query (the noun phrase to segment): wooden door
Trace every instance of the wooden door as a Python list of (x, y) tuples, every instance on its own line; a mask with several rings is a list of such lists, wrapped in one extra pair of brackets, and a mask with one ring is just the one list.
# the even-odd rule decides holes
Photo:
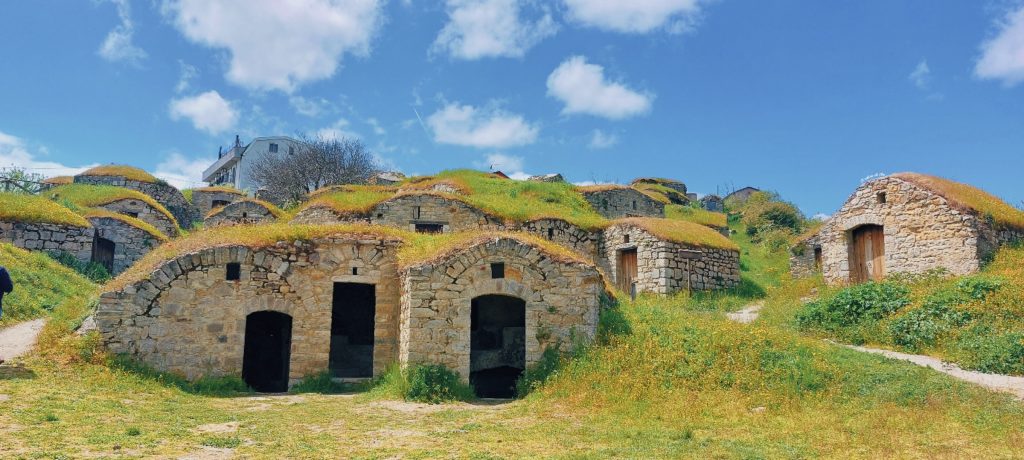
[(854, 283), (863, 283), (871, 280), (880, 281), (884, 278), (884, 227), (876, 225), (866, 225), (857, 228), (852, 232), (850, 250), (850, 280)]
[(619, 288), (630, 294), (632, 285), (635, 281), (638, 273), (637, 262), (637, 251), (634, 247), (634, 249), (621, 250), (619, 258), (618, 271)]

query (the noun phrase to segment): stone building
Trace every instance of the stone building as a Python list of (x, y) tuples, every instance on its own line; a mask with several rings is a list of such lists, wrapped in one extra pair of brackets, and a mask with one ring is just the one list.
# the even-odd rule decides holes
[(735, 202), (741, 203), (746, 201), (755, 193), (760, 191), (758, 188), (747, 186), (728, 194), (725, 198), (726, 201)]
[(821, 245), (819, 232), (815, 232), (804, 235), (796, 239), (790, 249), (790, 272), (793, 277), (801, 277), (810, 276), (821, 271), (822, 267), (823, 250)]
[(240, 244), (199, 249), (167, 260), (143, 259), (148, 276), (119, 280), (102, 294), (95, 320), (104, 342), (112, 352), (127, 354), (163, 371), (175, 372), (192, 379), (202, 376), (239, 375), (258, 391), (283, 391), (289, 384), (324, 371), (341, 378), (367, 378), (382, 373), (388, 364), (438, 363), (454, 370), (483, 396), (510, 396), (515, 380), (529, 364), (536, 362), (545, 348), (560, 342), (564, 348), (594, 336), (604, 287), (600, 273), (591, 263), (545, 249), (532, 237), (502, 234), (474, 238), (400, 266), (398, 261), (403, 241), (367, 226), (307, 227), (281, 226), (272, 231), (296, 230), (296, 239), (283, 238), (270, 245), (245, 246)]
[(72, 255), (78, 260), (87, 262), (92, 258), (93, 236), (93, 228), (85, 220), (83, 225), (74, 225), (63, 223), (16, 221), (0, 219), (0, 242), (5, 242), (26, 250), (54, 252), (65, 252)]
[(56, 177), (51, 177), (41, 180), (40, 191), (45, 191), (58, 186), (67, 185), (73, 183), (73, 176), (54, 176)]
[(633, 188), (615, 185), (599, 185), (578, 188), (584, 197), (598, 213), (606, 218), (613, 219), (627, 217), (665, 217), (664, 204)]
[(99, 166), (86, 171), (74, 177), (74, 183), (116, 186), (135, 190), (151, 197), (167, 209), (174, 217), (182, 228), (190, 228), (192, 223), (200, 218), (198, 212), (179, 190), (140, 169), (126, 166), (108, 165), (110, 166)]
[(198, 212), (198, 216), (207, 217), (213, 209), (225, 206), (246, 197), (245, 193), (239, 190), (229, 187), (223, 186), (212, 186), (193, 189), (191, 193), (191, 202)]
[[(503, 220), (466, 203), (453, 194), (431, 190), (408, 190), (373, 204), (365, 211), (340, 212), (326, 204), (309, 206), (297, 212), (292, 222), (299, 223), (342, 223), (363, 222), (400, 228), (421, 233), (447, 233), (471, 230), (492, 229), (505, 229)], [(442, 183), (434, 186), (446, 186)]]
[(543, 218), (529, 221), (519, 224), (515, 224), (513, 230), (529, 233), (571, 249), (592, 260), (596, 259), (601, 235), (600, 231), (588, 231), (563, 219), (551, 218)]
[(716, 212), (724, 212), (725, 209), (724, 204), (724, 200), (720, 197), (716, 195), (706, 195), (699, 199), (700, 206), (704, 209), (709, 211)]
[(103, 210), (91, 210), (84, 215), (93, 228), (93, 235), (91, 239), (91, 247), (90, 260), (101, 264), (113, 275), (118, 275), (131, 266), (154, 248), (167, 240), (166, 236), (141, 220), (116, 213)]
[(97, 208), (139, 219), (153, 226), (164, 235), (172, 237), (177, 236), (180, 231), (179, 225), (175, 218), (166, 208), (149, 196), (135, 190), (119, 187), (82, 184), (72, 184), (51, 188), (42, 194), (54, 201), (66, 201), (72, 203), (80, 208)]
[(209, 213), (204, 221), (205, 227), (211, 227), (223, 225), (252, 224), (271, 222), (283, 216), (283, 212), (272, 204), (259, 200), (245, 198), (214, 209)]
[(976, 271), (1002, 244), (1024, 237), (1024, 214), (998, 198), (974, 187), (937, 177), (911, 173), (900, 173), (870, 181), (857, 188), (840, 209), (821, 229), (817, 242), (821, 248), (821, 264), (824, 277), (831, 283), (859, 282), (882, 279), (886, 275), (898, 272), (919, 273), (934, 269), (943, 269), (953, 274), (964, 274)]
[(618, 288), (629, 293), (635, 282), (636, 292), (649, 292), (667, 294), (687, 290), (706, 290), (732, 288), (740, 283), (739, 249), (734, 243), (710, 228), (692, 223), (673, 220), (646, 218), (632, 218), (614, 222), (602, 232), (598, 262)]

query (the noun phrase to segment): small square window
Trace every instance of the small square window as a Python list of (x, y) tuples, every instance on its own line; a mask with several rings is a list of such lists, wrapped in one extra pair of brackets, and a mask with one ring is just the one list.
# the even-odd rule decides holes
[(552, 240), (554, 235), (554, 231), (553, 228), (548, 228), (547, 231), (547, 238), (548, 240)]
[(269, 152), (272, 153), (278, 153), (278, 144), (274, 143), (270, 143), (269, 146)]
[(629, 234), (625, 234), (623, 240), (624, 243), (629, 243), (630, 241), (630, 236)]
[(501, 279), (505, 277), (505, 267), (504, 263), (491, 263), (491, 273), (492, 279)]
[(358, 268), (356, 267), (352, 267), (352, 275), (358, 275)]
[(136, 212), (125, 211), (124, 214), (130, 217), (137, 218), (139, 217), (139, 214)]
[(637, 209), (637, 203), (634, 199), (632, 202), (632, 209), (635, 210)]
[(880, 192), (876, 194), (877, 202), (881, 204), (885, 204), (887, 201), (887, 193), (885, 192)]
[(240, 280), (240, 263), (228, 263), (226, 269), (226, 280), (231, 281), (236, 281)]

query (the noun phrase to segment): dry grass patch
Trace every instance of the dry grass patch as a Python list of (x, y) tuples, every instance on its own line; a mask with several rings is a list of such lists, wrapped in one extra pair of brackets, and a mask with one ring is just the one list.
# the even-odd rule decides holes
[(638, 227), (662, 239), (682, 244), (699, 247), (740, 251), (739, 245), (709, 227), (691, 222), (677, 220), (654, 218), (627, 218), (614, 221), (613, 225), (629, 225)]
[(50, 185), (65, 185), (73, 183), (73, 176), (55, 176), (42, 180), (42, 183)]
[(702, 225), (717, 228), (724, 228), (728, 226), (726, 214), (722, 213), (709, 211), (704, 209), (681, 205), (674, 205), (670, 204), (665, 207), (666, 218), (696, 223)]
[(148, 195), (128, 188), (103, 185), (79, 184), (73, 184), (58, 187), (45, 191), (42, 195), (58, 202), (66, 202), (78, 207), (89, 208), (106, 205), (121, 200), (137, 200), (145, 203), (166, 217), (177, 227), (178, 223), (174, 216), (162, 205)]
[(124, 177), (124, 178), (148, 183), (163, 183), (161, 181), (147, 172), (139, 168), (123, 165), (102, 165), (90, 169), (78, 175), (81, 176), (101, 176)]
[(67, 225), (86, 228), (90, 226), (87, 220), (69, 209), (41, 196), (7, 193), (0, 193), (0, 220), (12, 222), (45, 223), (60, 225)]
[(891, 176), (902, 179), (935, 192), (947, 199), (956, 207), (975, 211), (986, 217), (990, 218), (997, 224), (1004, 226), (1018, 228), (1024, 228), (1024, 212), (1014, 207), (997, 197), (979, 188), (966, 184), (939, 177), (915, 173), (899, 173)]
[(87, 219), (92, 218), (108, 218), (116, 220), (138, 229), (143, 230), (161, 242), (169, 241), (168, 236), (150, 224), (137, 218), (118, 213), (113, 212), (100, 208), (91, 208), (83, 211), (82, 216)]
[[(235, 203), (247, 202), (254, 203), (265, 208), (277, 219), (281, 219), (287, 217), (288, 213), (271, 203), (266, 201), (253, 198), (244, 198), (233, 202)], [(205, 217), (209, 218), (222, 213), (227, 206), (220, 206), (212, 209)]]

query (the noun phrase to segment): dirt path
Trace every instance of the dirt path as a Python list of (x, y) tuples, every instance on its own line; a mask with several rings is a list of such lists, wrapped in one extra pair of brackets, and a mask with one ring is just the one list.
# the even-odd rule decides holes
[(759, 313), (763, 306), (762, 304), (752, 304), (739, 311), (730, 313), (726, 315), (730, 320), (741, 323), (746, 324), (752, 323), (754, 321), (759, 317)]
[(43, 319), (37, 319), (20, 323), (0, 330), (0, 359), (8, 361), (12, 359), (23, 355), (32, 349), (36, 341), (37, 337), (45, 322)]

